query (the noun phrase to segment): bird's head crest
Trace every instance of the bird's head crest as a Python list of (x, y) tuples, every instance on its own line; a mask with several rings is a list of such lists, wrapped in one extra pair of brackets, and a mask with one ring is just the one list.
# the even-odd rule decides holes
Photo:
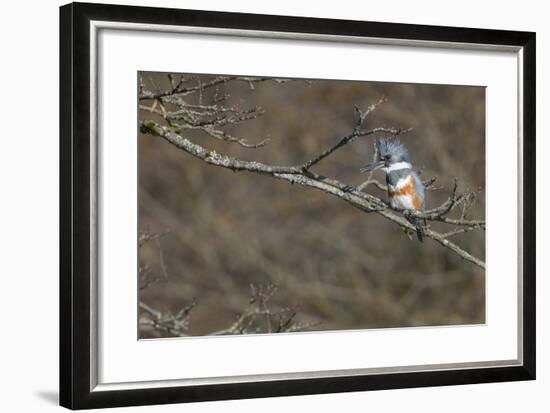
[(397, 137), (393, 137), (389, 138), (381, 138), (377, 139), (376, 144), (379, 159), (387, 162), (388, 163), (406, 162), (410, 162), (409, 154), (406, 148)]

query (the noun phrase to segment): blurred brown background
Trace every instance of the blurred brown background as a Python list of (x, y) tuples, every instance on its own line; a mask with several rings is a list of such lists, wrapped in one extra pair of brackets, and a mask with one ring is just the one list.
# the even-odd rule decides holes
[[(485, 272), (431, 240), (420, 243), (415, 239), (411, 240), (395, 225), (376, 214), (366, 214), (324, 193), (252, 173), (236, 172), (205, 164), (159, 138), (139, 135), (140, 229), (159, 233), (169, 231), (155, 243), (149, 243), (140, 249), (140, 262), (148, 265), (152, 273), (163, 274), (139, 292), (141, 300), (157, 310), (173, 313), (196, 299), (189, 321), (188, 335), (201, 335), (227, 327), (249, 305), (250, 285), (274, 284), (279, 288), (271, 303), (277, 307), (299, 305), (296, 318), (301, 324), (315, 323), (310, 329), (322, 330), (483, 323), (485, 315)], [(229, 83), (225, 90), (230, 96), (228, 103), (251, 107), (258, 105), (266, 110), (263, 116), (226, 130), (252, 142), (271, 136), (272, 142), (263, 148), (249, 149), (215, 140), (200, 132), (190, 132), (186, 135), (206, 147), (243, 159), (282, 165), (295, 165), (313, 157), (353, 130), (355, 119), (353, 104), (365, 108), (384, 95), (388, 99), (371, 114), (366, 126), (414, 127), (413, 131), (400, 137), (408, 148), (414, 165), (425, 179), (436, 176), (443, 189), (427, 192), (427, 208), (437, 207), (448, 198), (454, 177), (459, 178), (459, 190), (480, 188), (481, 192), (470, 214), (479, 220), (485, 218), (485, 89), (480, 87), (402, 84), (315, 80), (284, 83), (262, 82), (251, 87), (243, 82)], [(366, 178), (357, 169), (371, 160), (373, 137), (364, 137), (344, 147), (315, 167), (314, 171), (356, 186)], [(483, 230), (457, 235), (453, 241), (483, 260), (485, 254)], [(151, 91), (170, 88), (165, 74), (145, 73), (142, 82)], [(159, 118), (141, 109), (139, 119)], [(370, 186), (368, 191), (385, 199), (385, 194)], [(149, 337), (151, 333), (140, 331), (141, 337)], [(383, 172), (374, 175), (383, 182)], [(191, 101), (206, 98), (193, 95)]]

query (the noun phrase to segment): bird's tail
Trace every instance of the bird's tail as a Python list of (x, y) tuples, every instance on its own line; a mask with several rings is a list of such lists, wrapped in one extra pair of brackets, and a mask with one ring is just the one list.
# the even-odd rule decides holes
[(412, 225), (414, 225), (416, 229), (416, 233), (418, 241), (423, 242), (425, 237), (425, 233), (426, 221), (425, 219), (419, 219), (412, 217), (408, 217), (409, 223), (410, 221)]
[[(422, 224), (418, 223), (416, 225), (416, 231), (417, 237), (420, 242), (423, 242), (424, 240), (425, 233), (424, 232), (424, 227)], [(425, 226), (425, 221), (424, 224)]]

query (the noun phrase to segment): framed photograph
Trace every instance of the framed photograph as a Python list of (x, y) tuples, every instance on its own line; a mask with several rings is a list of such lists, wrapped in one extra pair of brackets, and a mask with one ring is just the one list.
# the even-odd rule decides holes
[(93, 4), (73, 3), (60, 8), (60, 156), (61, 160), (60, 353), (60, 405), (76, 409), (524, 380), (535, 379), (535, 33)]

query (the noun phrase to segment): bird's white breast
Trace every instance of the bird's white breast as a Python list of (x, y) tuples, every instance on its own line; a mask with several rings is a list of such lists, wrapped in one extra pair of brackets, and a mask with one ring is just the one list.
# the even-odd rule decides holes
[(400, 195), (398, 196), (390, 197), (390, 205), (393, 209), (400, 210), (414, 210), (416, 209), (414, 205), (413, 198), (411, 195)]

